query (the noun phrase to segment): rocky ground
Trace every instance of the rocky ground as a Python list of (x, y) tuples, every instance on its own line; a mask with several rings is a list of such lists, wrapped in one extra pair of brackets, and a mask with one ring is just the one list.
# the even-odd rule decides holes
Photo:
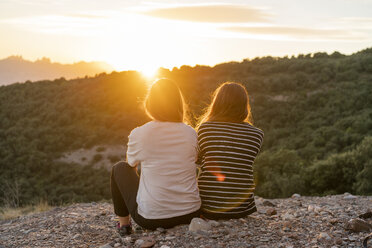
[[(134, 225), (135, 233), (124, 238), (119, 238), (114, 227), (115, 218), (112, 205), (108, 203), (96, 203), (76, 204), (66, 207), (58, 207), (46, 212), (0, 222), (0, 248), (11, 247), (100, 247), (104, 248), (117, 247), (159, 247), (163, 248), (182, 247), (288, 247), (363, 247), (363, 240), (372, 232), (372, 196), (355, 196), (347, 194), (323, 197), (303, 197), (295, 195), (288, 199), (275, 199), (269, 200), (256, 197), (258, 212), (244, 218), (234, 220), (214, 221), (206, 221), (195, 219), (191, 225), (182, 225), (168, 230), (160, 229), (153, 231), (142, 230)], [(372, 248), (372, 240), (368, 240), (367, 246)]]

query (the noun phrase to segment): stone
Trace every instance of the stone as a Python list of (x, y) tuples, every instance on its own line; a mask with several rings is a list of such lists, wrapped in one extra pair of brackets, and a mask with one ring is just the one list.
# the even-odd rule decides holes
[(292, 214), (286, 213), (282, 216), (283, 221), (284, 220), (290, 220), (294, 219), (294, 216)]
[(275, 203), (274, 205), (271, 201), (267, 200), (264, 200), (262, 204), (264, 206), (275, 207)]
[(266, 214), (270, 216), (272, 215), (276, 215), (277, 213), (276, 209), (274, 208), (269, 208), (268, 210), (267, 208)]
[(297, 198), (301, 197), (301, 195), (296, 193), (292, 195), (292, 198)]
[(210, 227), (216, 227), (220, 226), (220, 223), (214, 220), (211, 220), (207, 222), (212, 226)]
[(372, 246), (372, 242), (368, 242), (369, 240), (372, 240), (372, 232), (371, 234), (364, 238), (363, 243), (364, 248), (370, 247), (368, 245), (368, 243), (370, 243)]
[(317, 237), (318, 240), (331, 240), (331, 237), (327, 234), (329, 233), (323, 232), (321, 232)]
[(120, 243), (116, 243), (115, 242), (114, 247), (118, 247), (122, 245)]
[(112, 246), (108, 243), (104, 245), (99, 247), (100, 248), (112, 248)]
[(198, 231), (199, 230), (206, 231), (211, 229), (211, 225), (207, 222), (204, 220), (200, 218), (193, 218), (189, 226), (189, 231), (194, 232)]
[(348, 195), (344, 196), (344, 199), (347, 200), (353, 200), (357, 198), (356, 196), (352, 195)]
[(134, 229), (134, 233), (138, 234), (142, 234), (143, 231), (142, 227), (138, 226)]
[(81, 234), (75, 234), (73, 237), (73, 239), (76, 239), (81, 237)]
[(159, 227), (155, 230), (158, 231), (158, 232), (163, 234), (166, 233), (166, 229), (162, 228), (163, 227)]
[(311, 212), (320, 213), (322, 210), (322, 208), (318, 206), (314, 205), (309, 205), (308, 207), (308, 211)]
[(338, 223), (338, 219), (333, 218), (329, 220), (329, 223), (333, 225), (336, 225), (334, 224)]
[(147, 238), (142, 238), (143, 241), (145, 241), (141, 243), (140, 248), (150, 248), (154, 246), (156, 242), (153, 238), (149, 237), (145, 237)]
[(370, 210), (369, 210), (363, 214), (359, 215), (358, 217), (362, 219), (365, 219), (372, 218), (372, 211)]
[(145, 241), (143, 239), (139, 239), (135, 241), (134, 246), (140, 248)]
[(159, 248), (170, 248), (170, 247), (166, 245), (163, 245)]
[(361, 219), (357, 218), (356, 219), (352, 219), (347, 222), (345, 226), (345, 229), (355, 232), (361, 232), (365, 231), (367, 232), (371, 230), (372, 230), (372, 225), (367, 222)]
[(121, 238), (121, 242), (125, 244), (128, 243), (128, 244), (132, 242), (132, 238), (129, 236)]
[(343, 242), (341, 238), (336, 238), (335, 242), (337, 245), (341, 245)]
[[(264, 248), (279, 247), (283, 248), (288, 247), (363, 247), (362, 242), (371, 231), (352, 232), (344, 227), (348, 221), (371, 211), (372, 196), (356, 196), (356, 200), (346, 201), (343, 194), (320, 197), (305, 196), (297, 199), (289, 198), (276, 199), (272, 201), (276, 206), (263, 206), (264, 198), (258, 205), (258, 211), (262, 210), (263, 214), (257, 213), (241, 218), (216, 221), (212, 220), (204, 220), (212, 227), (208, 230), (189, 231), (189, 225), (179, 225), (170, 229), (144, 230), (141, 234), (136, 233), (123, 237), (117, 235), (114, 224), (117, 219), (114, 212), (112, 204), (101, 202), (94, 206), (89, 203), (74, 204), (61, 207), (58, 212), (50, 211), (24, 216), (9, 220), (0, 220), (0, 248), (9, 247), (51, 247), (56, 244), (60, 244), (64, 247), (100, 247), (107, 243), (106, 248), (120, 247), (127, 248), (140, 248), (144, 245), (147, 238), (154, 240), (145, 246), (150, 246), (155, 242), (153, 246), (158, 248), (183, 247), (191, 248), (195, 247), (214, 248), (260, 247)], [(266, 211), (270, 208), (275, 208), (278, 214), (270, 216), (266, 215)], [(372, 218), (362, 218), (366, 223), (372, 224)], [(140, 227), (132, 220), (133, 230)], [(368, 247), (372, 247), (372, 240), (368, 239)], [(108, 214), (103, 216), (99, 214), (104, 211)], [(327, 239), (325, 232), (331, 239)], [(100, 218), (94, 219), (97, 214)], [(302, 207), (297, 203), (302, 202)]]

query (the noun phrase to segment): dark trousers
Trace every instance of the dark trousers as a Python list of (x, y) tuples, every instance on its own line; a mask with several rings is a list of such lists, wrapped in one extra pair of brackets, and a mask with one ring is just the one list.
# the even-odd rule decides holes
[(114, 207), (115, 214), (121, 217), (127, 216), (130, 214), (132, 218), (137, 224), (146, 229), (154, 230), (159, 227), (170, 228), (182, 224), (188, 224), (195, 217), (200, 217), (200, 210), (189, 214), (170, 218), (162, 219), (147, 219), (140, 215), (138, 211), (136, 199), (139, 185), (139, 177), (136, 172), (135, 168), (131, 167), (125, 162), (119, 162), (113, 166), (111, 172), (111, 190)]

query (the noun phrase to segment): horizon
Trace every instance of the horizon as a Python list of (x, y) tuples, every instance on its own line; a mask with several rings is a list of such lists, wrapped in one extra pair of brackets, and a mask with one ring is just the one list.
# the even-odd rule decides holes
[[(11, 58), (20, 58), (21, 60), (34, 63), (35, 62), (46, 60), (53, 64), (55, 63), (65, 65), (71, 65), (81, 63), (104, 63), (112, 67), (116, 72), (125, 71), (134, 71), (130, 69), (117, 70), (114, 66), (109, 63), (105, 61), (101, 61), (93, 60), (89, 61), (85, 60), (78, 60), (64, 63), (64, 62), (54, 60), (53, 61), (51, 57), (45, 56), (38, 57), (35, 59), (26, 58), (22, 55), (17, 54), (13, 54), (2, 58), (0, 60), (5, 60)], [(325, 51), (315, 51), (313, 52), (307, 53), (287, 54), (279, 56), (274, 56), (269, 54), (260, 56), (250, 57), (245, 57), (240, 60), (222, 61), (215, 64), (210, 65), (197, 63), (195, 64), (183, 64), (179, 66), (167, 67), (163, 67), (161, 66), (156, 69), (162, 68), (171, 70), (174, 68), (179, 68), (183, 66), (188, 66), (192, 67), (199, 66), (204, 66), (213, 67), (221, 64), (233, 62), (241, 62), (245, 60), (249, 60), (249, 61), (266, 57), (280, 58), (284, 58), (286, 57), (290, 58), (294, 57), (296, 58), (300, 55), (305, 55), (310, 54), (312, 55), (316, 53), (321, 53)], [(352, 51), (349, 53), (343, 53), (339, 51), (335, 50), (330, 52), (324, 52), (330, 55), (333, 53), (338, 52), (343, 55), (348, 56), (352, 55), (367, 49), (372, 48), (372, 46), (369, 46), (356, 51)], [(133, 69), (135, 71), (142, 72), (139, 70)]]
[(319, 0), (310, 2), (300, 1), (293, 5), (291, 1), (285, 0), (279, 3), (271, 0), (253, 0), (248, 2), (240, 0), (220, 1), (172, 1), (165, 0), (143, 1), (125, 1), (111, 0), (107, 2), (79, 0), (47, 1), (43, 0), (15, 1), (5, 0), (0, 3), (0, 33), (8, 38), (1, 41), (0, 58), (18, 54), (26, 60), (35, 61), (47, 56), (52, 62), (67, 64), (82, 62), (103, 62), (112, 66), (116, 71), (135, 70), (149, 75), (161, 67), (170, 69), (184, 65), (194, 66), (198, 65), (213, 66), (222, 63), (267, 56), (280, 57), (321, 52), (332, 53), (336, 51), (348, 55), (370, 47), (372, 42), (372, 14), (368, 10), (372, 8), (372, 0), (332, 0), (325, 3)]

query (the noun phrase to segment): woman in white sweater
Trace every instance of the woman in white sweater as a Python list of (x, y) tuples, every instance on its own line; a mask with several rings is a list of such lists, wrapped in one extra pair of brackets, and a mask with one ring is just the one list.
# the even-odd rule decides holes
[[(196, 176), (197, 142), (197, 135), (194, 129), (184, 123), (185, 117), (184, 102), (181, 92), (175, 83), (168, 79), (160, 79), (151, 86), (145, 101), (146, 112), (152, 121), (134, 129), (129, 136), (127, 155), (127, 162), (119, 162), (113, 166), (111, 174), (111, 189), (115, 213), (119, 216), (118, 230), (121, 235), (131, 234), (130, 217), (139, 225), (147, 229), (154, 229), (158, 227), (169, 228), (176, 225), (189, 223), (193, 217), (199, 216), (201, 203), (198, 191)], [(141, 176), (137, 175), (135, 167), (141, 164)]]

